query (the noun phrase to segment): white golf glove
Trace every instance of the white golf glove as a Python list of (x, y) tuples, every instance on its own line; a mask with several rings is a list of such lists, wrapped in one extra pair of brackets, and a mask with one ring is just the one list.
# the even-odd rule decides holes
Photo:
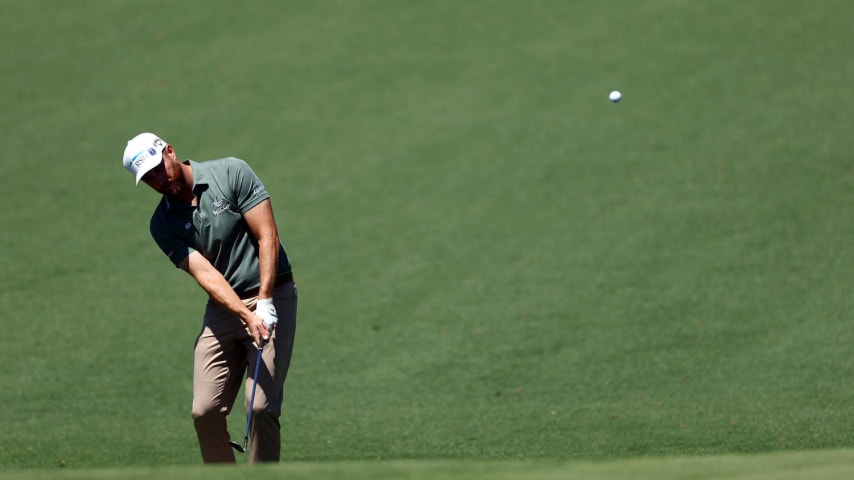
[(274, 328), (278, 320), (276, 310), (272, 299), (258, 299), (255, 314), (261, 318), (266, 327), (271, 330)]

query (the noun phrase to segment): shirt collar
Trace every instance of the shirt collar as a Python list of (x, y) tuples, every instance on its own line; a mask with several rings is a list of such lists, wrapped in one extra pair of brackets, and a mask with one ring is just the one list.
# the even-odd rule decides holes
[(197, 186), (209, 184), (207, 168), (203, 165), (193, 160), (187, 160), (190, 166), (192, 171), (194, 183), (193, 190), (195, 190)]

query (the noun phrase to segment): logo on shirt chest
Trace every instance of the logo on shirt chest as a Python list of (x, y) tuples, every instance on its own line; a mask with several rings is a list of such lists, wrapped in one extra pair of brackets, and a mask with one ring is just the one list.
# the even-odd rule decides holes
[(212, 202), (212, 214), (217, 217), (219, 214), (232, 209), (232, 205), (225, 200), (219, 198), (215, 198)]

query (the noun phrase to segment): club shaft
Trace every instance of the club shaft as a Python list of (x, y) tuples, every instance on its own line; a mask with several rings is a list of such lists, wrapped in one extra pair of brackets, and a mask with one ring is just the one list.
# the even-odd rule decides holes
[(249, 409), (247, 417), (247, 422), (243, 445), (244, 450), (247, 448), (250, 430), (254, 407), (254, 401), (258, 380), (259, 368), (262, 361), (262, 354), (265, 341), (261, 340), (257, 355), (254, 375), (253, 380), (253, 385), (250, 398)]

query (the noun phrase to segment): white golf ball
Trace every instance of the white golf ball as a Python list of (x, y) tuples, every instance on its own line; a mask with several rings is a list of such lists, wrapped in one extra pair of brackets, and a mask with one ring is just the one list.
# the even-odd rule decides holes
[(615, 90), (610, 92), (609, 97), (610, 101), (615, 103), (620, 101), (622, 97), (621, 92), (617, 90)]

